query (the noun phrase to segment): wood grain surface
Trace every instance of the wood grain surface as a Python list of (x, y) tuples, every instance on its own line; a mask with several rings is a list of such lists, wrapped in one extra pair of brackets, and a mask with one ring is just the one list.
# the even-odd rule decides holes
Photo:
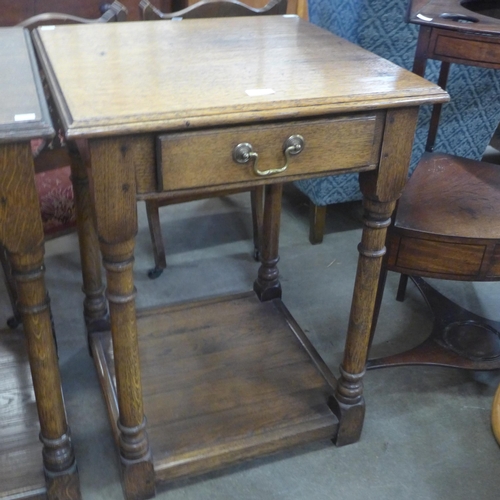
[(27, 139), (35, 137), (49, 137), (54, 134), (39, 79), (34, 78), (34, 71), (38, 71), (36, 65), (32, 46), (29, 40), (29, 35), (20, 28), (0, 28), (0, 45), (2, 49), (0, 53), (0, 87), (2, 94), (0, 109), (0, 142)]
[[(267, 16), (255, 18), (205, 19), (176, 22), (118, 23), (103, 25), (58, 26), (52, 30), (36, 30), (35, 43), (64, 123), (67, 137), (90, 136), (189, 128), (273, 118), (286, 118), (337, 112), (400, 106), (410, 102), (417, 104), (447, 100), (447, 95), (437, 86), (425, 81), (405, 70), (296, 17)], [(248, 90), (271, 90), (267, 95), (247, 95)]]
[(0, 497), (14, 498), (36, 498), (38, 494), (41, 498), (45, 498), (45, 480), (42, 464), (42, 446), (38, 438), (40, 430), (35, 399), (23, 332), (17, 332), (1, 330), (0, 335), (0, 483)]
[[(279, 299), (261, 304), (253, 292), (236, 295), (140, 312), (138, 320), (143, 393), (157, 481), (161, 481), (204, 472), (258, 455), (270, 453), (311, 440), (333, 438), (338, 421), (326, 404), (334, 391), (335, 379)], [(93, 343), (105, 375), (101, 381), (105, 390), (114, 392), (114, 363), (108, 334), (93, 334)], [(116, 414), (112, 404), (111, 415)]]
[[(469, 32), (497, 34), (500, 27), (500, 5), (486, 9), (481, 9), (480, 4), (485, 2), (471, 0), (467, 2), (463, 0), (412, 0), (409, 21), (416, 24), (429, 25), (446, 28), (463, 32)], [(464, 19), (469, 19), (469, 22), (460, 22), (459, 18)], [(490, 17), (488, 13), (492, 14), (495, 13), (496, 17)], [(467, 4), (471, 5), (471, 9), (467, 8)], [(452, 16), (458, 16), (455, 20)], [(425, 17), (418, 17), (419, 14)]]

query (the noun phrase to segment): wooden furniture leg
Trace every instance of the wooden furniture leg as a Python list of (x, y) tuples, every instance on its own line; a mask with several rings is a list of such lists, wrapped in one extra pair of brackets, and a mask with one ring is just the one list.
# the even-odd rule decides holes
[(155, 267), (148, 271), (148, 278), (153, 279), (159, 277), (167, 266), (165, 249), (162, 236), (159, 213), (159, 204), (154, 200), (147, 200), (145, 204), (151, 240), (153, 247), (153, 252), (155, 264)]
[(104, 296), (104, 288), (102, 280), (101, 263), (101, 258), (94, 220), (93, 208), (90, 197), (89, 182), (87, 175), (87, 167), (84, 159), (76, 143), (69, 141), (67, 145), (71, 164), (71, 179), (73, 184), (77, 221), (77, 226), (82, 272), (84, 298), (84, 316), (88, 333), (109, 329), (109, 323), (106, 300)]
[(396, 203), (405, 185), (418, 112), (414, 109), (393, 110), (387, 113), (379, 170), (360, 173), (360, 186), (364, 197), (363, 202), (364, 211), (362, 240), (358, 247), (359, 257), (349, 323), (343, 360), (340, 367), (340, 372), (333, 409), (341, 422), (335, 444), (340, 446), (356, 442), (360, 437), (365, 411), (362, 380), (364, 375), (371, 334), (371, 328), (375, 307), (382, 260), (386, 251), (385, 246), (386, 235)]
[(93, 198), (95, 203), (97, 231), (107, 278), (106, 296), (108, 297), (119, 411), (119, 446), (122, 471), (122, 482), (126, 498), (131, 500), (151, 498), (155, 495), (155, 478), (144, 413), (138, 345), (135, 300), (136, 291), (133, 278), (134, 242), (137, 229), (136, 190), (134, 163), (134, 138), (106, 139), (90, 141)]
[(43, 461), (47, 485), (47, 495), (49, 499), (80, 498), (78, 473), (64, 407), (59, 370), (50, 314), (48, 297), (44, 282), (43, 247), (44, 236), (41, 219), (32, 215), (39, 214), (38, 200), (33, 175), (33, 162), (29, 142), (4, 145), (0, 145), (0, 228), (0, 242), (7, 251), (16, 288), (18, 308), (21, 314), (27, 345), (28, 354), (40, 425), (40, 439), (43, 445)]
[[(427, 54), (429, 45), (431, 41), (432, 29), (426, 26), (420, 26), (416, 51), (412, 71), (416, 74), (424, 77), (428, 60)], [(438, 103), (432, 107), (432, 113), (429, 125), (429, 130), (425, 150), (429, 152), (433, 151), (435, 142), (437, 135), (442, 108), (442, 104)], [(447, 84), (451, 63), (442, 60), (438, 81), (438, 85), (445, 90)], [(403, 282), (400, 286), (404, 286)]]
[(365, 412), (365, 406), (362, 394), (362, 379), (364, 375), (371, 330), (371, 320), (373, 313), (376, 299), (377, 283), (380, 273), (382, 258), (385, 252), (385, 235), (395, 203), (379, 203), (364, 198), (364, 204), (365, 214), (363, 220), (363, 229), (362, 240), (358, 248), (359, 252), (359, 258), (344, 355), (340, 370), (341, 375), (338, 381), (336, 396), (339, 407), (341, 424), (335, 443), (340, 446), (352, 443), (359, 440)]
[(264, 200), (264, 196), (265, 188), (262, 186), (258, 186), (250, 191), (251, 199), (252, 222), (253, 230), (254, 251), (253, 256), (256, 261), (260, 260), (262, 241), (263, 220)]
[(279, 259), (278, 253), (282, 195), (282, 184), (266, 185), (264, 208), (263, 235), (261, 261), (261, 265), (258, 272), (258, 277), (254, 284), (254, 290), (261, 301), (271, 300), (277, 298), (281, 298), (281, 285), (279, 281), (279, 272), (277, 266)]
[(8, 258), (7, 253), (5, 249), (0, 247), (0, 262), (4, 274), (6, 287), (13, 313), (13, 316), (9, 317), (7, 321), (8, 328), (15, 329), (21, 322), (21, 316), (17, 308), (17, 293), (15, 287), (15, 283), (14, 279), (12, 275), (12, 270)]
[(428, 48), (432, 31), (430, 27), (422, 26), (419, 31), (416, 50), (412, 71), (416, 74), (424, 76), (426, 68), (428, 59), (426, 55)]
[(326, 218), (326, 205), (322, 206), (317, 205), (310, 201), (309, 208), (309, 226), (310, 230), (309, 235), (309, 240), (311, 244), (318, 244), (322, 243), (324, 235), (325, 222)]
[[(441, 113), (443, 104), (439, 103), (433, 106), (426, 146), (425, 150), (429, 152), (433, 152), (438, 131)], [(451, 64), (447, 62), (443, 61), (441, 64), (440, 72), (438, 80), (438, 84), (441, 88), (445, 89), (447, 85), (448, 78)]]
[(107, 276), (107, 289), (106, 293), (109, 303), (112, 336), (115, 365), (119, 412), (118, 426), (120, 431), (119, 446), (124, 490), (127, 499), (145, 499), (155, 495), (155, 483), (153, 465), (146, 428), (146, 420), (144, 415), (142, 393), (140, 365), (139, 363), (135, 298), (136, 293), (133, 281), (133, 262), (134, 238), (122, 243), (109, 245), (100, 244)]

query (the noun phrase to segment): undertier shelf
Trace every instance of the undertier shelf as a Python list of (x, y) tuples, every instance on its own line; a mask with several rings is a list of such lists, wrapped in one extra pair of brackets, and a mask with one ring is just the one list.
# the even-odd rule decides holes
[[(157, 482), (200, 474), (258, 456), (266, 455), (312, 441), (335, 438), (338, 427), (338, 420), (329, 406), (337, 382), (279, 298), (261, 303), (253, 292), (239, 294), (138, 312), (139, 345), (145, 415)], [(94, 357), (106, 398), (116, 438), (118, 413), (111, 337), (109, 331), (92, 335)]]

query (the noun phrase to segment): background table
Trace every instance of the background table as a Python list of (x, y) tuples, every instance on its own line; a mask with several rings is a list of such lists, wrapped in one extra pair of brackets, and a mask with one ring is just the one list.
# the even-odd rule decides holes
[[(18, 28), (2, 28), (0, 32), (0, 155), (0, 250), (8, 253), (18, 294), (18, 305), (22, 315), (24, 335), (7, 331), (0, 334), (0, 498), (43, 498), (74, 499), (80, 497), (78, 475), (64, 407), (55, 343), (52, 330), (48, 298), (43, 279), (43, 230), (35, 184), (30, 139), (51, 137), (54, 133), (43, 94), (32, 48), (28, 33)], [(43, 463), (39, 435), (43, 445)]]
[[(428, 82), (295, 17), (260, 18), (133, 23), (111, 26), (60, 27), (35, 33), (35, 43), (69, 141), (83, 141), (79, 149), (88, 151), (91, 195), (96, 215), (96, 226), (107, 275), (107, 297), (110, 309), (111, 333), (92, 333), (91, 343), (120, 452), (126, 497), (143, 498), (153, 495), (156, 482), (199, 473), (315, 439), (332, 438), (340, 445), (358, 440), (364, 417), (362, 383), (374, 300), (386, 231), (394, 205), (404, 187), (419, 104), (445, 101), (448, 94)], [(137, 231), (136, 198), (154, 198), (158, 192), (185, 193), (266, 184), (263, 258), (253, 292), (135, 313), (133, 273), (134, 237)], [(277, 268), (281, 183), (306, 177), (346, 172), (360, 172), (365, 207), (364, 228), (345, 354), (337, 382), (282, 303)], [(259, 169), (278, 169), (284, 166), (283, 143), (296, 134), (304, 137), (304, 151), (290, 158), (287, 170), (268, 176), (255, 175), (253, 160), (241, 165), (232, 159), (236, 146), (249, 142), (258, 154)]]

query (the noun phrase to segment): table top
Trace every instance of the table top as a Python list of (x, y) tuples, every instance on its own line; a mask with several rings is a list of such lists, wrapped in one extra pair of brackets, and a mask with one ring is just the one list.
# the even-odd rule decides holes
[(91, 137), (219, 125), (280, 118), (281, 119), (420, 104), (447, 100), (447, 94), (438, 87), (397, 66), (295, 16), (265, 16), (259, 17), (78, 25), (38, 28), (34, 41), (60, 114), (68, 138)]
[(412, 0), (409, 9), (408, 21), (412, 23), (455, 30), (468, 33), (479, 33), (500, 36), (500, 1), (495, 5), (493, 0)]
[(54, 133), (45, 101), (32, 46), (27, 32), (20, 28), (0, 28), (0, 93), (2, 97), (0, 101), (0, 142), (8, 142), (28, 139), (38, 137), (50, 137)]

